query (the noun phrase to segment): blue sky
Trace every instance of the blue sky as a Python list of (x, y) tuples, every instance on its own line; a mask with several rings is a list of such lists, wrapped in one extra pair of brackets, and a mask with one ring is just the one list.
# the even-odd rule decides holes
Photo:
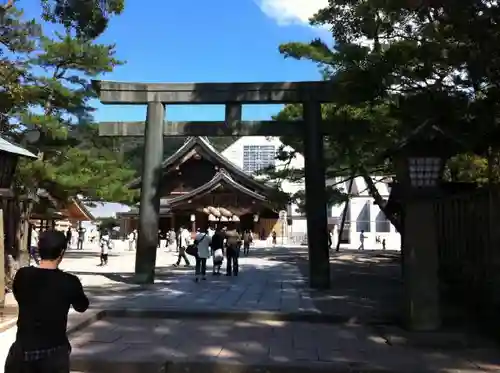
[[(147, 0), (127, 0), (124, 14), (113, 19), (108, 30), (99, 40), (105, 43), (114, 43), (117, 47), (117, 57), (126, 61), (125, 65), (100, 78), (107, 80), (155, 82), (229, 82), (315, 80), (320, 78), (317, 67), (309, 62), (284, 59), (278, 52), (279, 44), (291, 41), (308, 41), (319, 36), (328, 38), (328, 32), (309, 27), (305, 21), (328, 0)], [(167, 108), (167, 120), (223, 120), (224, 108), (220, 106), (178, 106)], [(96, 121), (114, 121), (145, 120), (145, 106), (105, 106), (97, 103)], [(279, 110), (279, 106), (261, 105), (244, 106), (244, 119), (267, 119)], [(39, 0), (20, 0), (19, 7), (28, 6), (27, 13), (31, 16), (37, 16)]]
[[(319, 36), (328, 41), (328, 32), (309, 27), (307, 21), (316, 11), (327, 4), (327, 0), (127, 0), (124, 14), (113, 19), (107, 32), (100, 38), (100, 42), (117, 44), (117, 58), (127, 61), (125, 65), (118, 68), (112, 73), (100, 78), (107, 80), (152, 82), (229, 82), (318, 80), (320, 76), (317, 67), (309, 62), (284, 59), (278, 52), (278, 45), (291, 41), (308, 41)], [(167, 120), (224, 120), (224, 108), (220, 106), (176, 106), (167, 108)], [(145, 119), (145, 106), (105, 106), (96, 102), (97, 111), (95, 117), (97, 121), (139, 121)], [(267, 119), (279, 111), (280, 105), (250, 105), (244, 107), (243, 119), (252, 120)], [(28, 17), (40, 17), (39, 0), (18, 0), (19, 7), (24, 7)], [(104, 204), (91, 209), (96, 217), (113, 215), (121, 208), (116, 204)]]

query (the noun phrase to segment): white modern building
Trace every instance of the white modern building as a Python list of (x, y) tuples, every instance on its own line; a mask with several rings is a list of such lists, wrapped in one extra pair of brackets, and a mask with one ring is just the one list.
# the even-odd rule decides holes
[[(341, 242), (351, 247), (356, 248), (360, 246), (361, 231), (365, 233), (365, 248), (381, 247), (380, 242), (385, 239), (387, 249), (399, 249), (401, 244), (399, 234), (370, 196), (365, 182), (362, 177), (356, 177), (351, 190), (352, 196), (348, 204), (346, 214), (346, 222)], [(247, 173), (252, 174), (261, 169), (271, 166), (278, 168), (285, 166), (276, 159), (276, 153), (282, 144), (278, 137), (248, 136), (239, 139), (221, 153), (224, 157)], [(307, 235), (307, 227), (305, 215), (298, 211), (297, 206), (292, 205), (288, 210), (288, 217), (291, 222), (287, 227), (286, 236), (296, 242)], [(330, 228), (339, 227), (344, 210), (347, 207), (343, 204), (335, 206), (327, 206), (327, 212)], [(385, 177), (372, 177), (381, 196), (386, 199), (389, 197), (390, 189)], [(304, 188), (304, 183), (291, 183), (284, 180), (281, 185), (284, 192), (292, 194)], [(302, 155), (297, 155), (287, 167), (294, 168), (304, 168), (304, 159)], [(337, 184), (343, 191), (348, 192), (349, 182), (340, 180), (328, 180), (327, 185)]]

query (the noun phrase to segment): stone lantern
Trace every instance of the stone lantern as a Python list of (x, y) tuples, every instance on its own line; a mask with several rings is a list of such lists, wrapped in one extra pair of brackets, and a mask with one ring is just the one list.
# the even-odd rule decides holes
[(417, 128), (410, 136), (393, 149), (388, 156), (394, 165), (396, 173), (396, 182), (393, 188), (397, 188), (401, 208), (402, 232), (402, 267), (404, 287), (405, 307), (405, 319), (407, 327), (414, 331), (430, 331), (438, 329), (441, 324), (439, 301), (438, 252), (434, 211), (434, 201), (440, 194), (440, 187), (446, 162), (450, 156), (455, 155), (460, 143), (455, 139), (446, 133), (437, 126), (430, 123), (425, 123)]
[(407, 191), (411, 190), (413, 194), (425, 194), (430, 191), (435, 189), (441, 183), (445, 165), (450, 156), (455, 154), (458, 143), (458, 141), (447, 135), (438, 127), (434, 125), (425, 124), (417, 128), (417, 129), (395, 149), (391, 151), (390, 157), (395, 167), (397, 182)]

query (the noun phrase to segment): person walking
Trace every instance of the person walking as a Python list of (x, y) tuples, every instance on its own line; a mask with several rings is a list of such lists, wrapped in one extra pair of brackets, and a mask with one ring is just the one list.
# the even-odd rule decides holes
[(243, 241), (244, 255), (247, 256), (249, 255), (249, 251), (253, 238), (252, 234), (250, 230), (246, 230), (243, 235)]
[(128, 238), (128, 243), (129, 251), (131, 251), (135, 250), (136, 246), (137, 238), (137, 231), (135, 228), (133, 231), (129, 233)]
[(71, 226), (67, 228), (66, 235), (67, 245), (67, 249), (69, 249), (71, 248), (72, 240), (72, 228)]
[(85, 238), (85, 235), (86, 229), (80, 226), (78, 230), (78, 235), (77, 250), (83, 250), (83, 246)]
[(163, 240), (164, 236), (164, 234), (162, 230), (160, 228), (158, 231), (158, 239), (157, 248), (160, 248), (161, 246), (161, 241)]
[(37, 254), (39, 235), (37, 229), (33, 226), (31, 232), (30, 252), (30, 257), (32, 258), (36, 265), (39, 265), (39, 260)]
[(174, 228), (170, 228), (170, 229), (167, 234), (167, 240), (166, 247), (170, 252), (172, 248), (172, 246), (176, 245), (176, 236)]
[(367, 238), (364, 233), (364, 230), (361, 230), (359, 238), (360, 240), (360, 247), (359, 245), (358, 250), (365, 250), (365, 244), (364, 246), (365, 238)]
[(13, 281), (13, 293), (18, 305), (17, 334), (14, 342), (9, 349), (4, 368), (4, 373), (36, 373), (43, 372), (70, 373), (70, 358), (71, 347), (67, 335), (67, 320), (70, 307), (81, 314), (89, 308), (89, 300), (85, 294), (80, 280), (75, 275), (61, 271), (59, 267), (67, 247), (67, 241), (64, 233), (51, 230), (43, 232), (39, 235), (38, 247), (41, 260), (39, 267), (23, 267), (18, 270)]
[(220, 275), (220, 270), (223, 263), (224, 254), (223, 250), (225, 237), (224, 233), (218, 226), (211, 239), (211, 246), (213, 261), (213, 270), (212, 275), (216, 276)]
[(238, 276), (239, 268), (239, 257), (241, 245), (241, 236), (236, 230), (226, 231), (226, 255), (227, 263), (226, 272), (226, 276)]
[(186, 267), (190, 266), (190, 263), (185, 251), (188, 245), (190, 245), (191, 241), (191, 235), (188, 230), (183, 227), (181, 227), (178, 242), (179, 240), (178, 247), (178, 257), (177, 262), (173, 265), (177, 268), (180, 264), (182, 258), (183, 259)]
[(94, 229), (93, 228), (90, 230), (89, 237), (89, 243), (93, 244), (95, 241), (96, 237), (96, 233)]
[(178, 253), (180, 249), (181, 240), (181, 236), (183, 229), (183, 227), (180, 227), (177, 234), (176, 239), (176, 252)]
[(196, 262), (195, 269), (195, 281), (199, 283), (200, 275), (202, 280), (206, 280), (206, 266), (207, 260), (210, 256), (210, 250), (211, 238), (207, 231), (203, 232), (200, 230), (195, 237), (195, 241), (194, 244), (197, 248), (197, 254), (195, 258)]
[(272, 237), (272, 244), (274, 247), (277, 243), (277, 235), (275, 231), (273, 230), (271, 235)]
[(111, 239), (109, 233), (106, 229), (104, 232), (103, 230), (100, 240), (100, 246), (101, 250), (100, 259), (100, 266), (104, 266), (108, 264), (108, 259), (110, 244)]

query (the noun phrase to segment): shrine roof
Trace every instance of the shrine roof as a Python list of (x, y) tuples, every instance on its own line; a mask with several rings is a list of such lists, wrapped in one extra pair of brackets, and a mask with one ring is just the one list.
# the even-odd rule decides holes
[(95, 218), (81, 200), (76, 197), (66, 201), (55, 197), (42, 188), (37, 193), (37, 201), (35, 202), (31, 216), (32, 219), (38, 219), (40, 218), (45, 219), (50, 217), (52, 219), (67, 219), (73, 221), (93, 221)]
[(167, 206), (171, 208), (186, 202), (193, 198), (205, 195), (210, 193), (223, 185), (227, 186), (234, 190), (242, 193), (256, 200), (263, 202), (268, 202), (268, 199), (264, 196), (247, 188), (235, 180), (224, 170), (220, 170), (209, 182), (185, 194), (163, 201), (163, 206)]
[(62, 212), (68, 219), (78, 221), (94, 221), (95, 219), (91, 212), (87, 208), (82, 201), (77, 198), (72, 198), (69, 203), (68, 202)]
[[(181, 164), (187, 161), (193, 156), (197, 154), (218, 164), (230, 174), (234, 175), (246, 181), (250, 185), (261, 191), (271, 190), (272, 188), (267, 185), (263, 182), (256, 179), (244, 171), (239, 167), (226, 158), (217, 151), (206, 137), (198, 136), (200, 137), (191, 137), (172, 155), (163, 161), (162, 165), (162, 169), (164, 172), (177, 164)], [(132, 188), (136, 188), (140, 187), (141, 179), (140, 177), (131, 182), (130, 187)]]

